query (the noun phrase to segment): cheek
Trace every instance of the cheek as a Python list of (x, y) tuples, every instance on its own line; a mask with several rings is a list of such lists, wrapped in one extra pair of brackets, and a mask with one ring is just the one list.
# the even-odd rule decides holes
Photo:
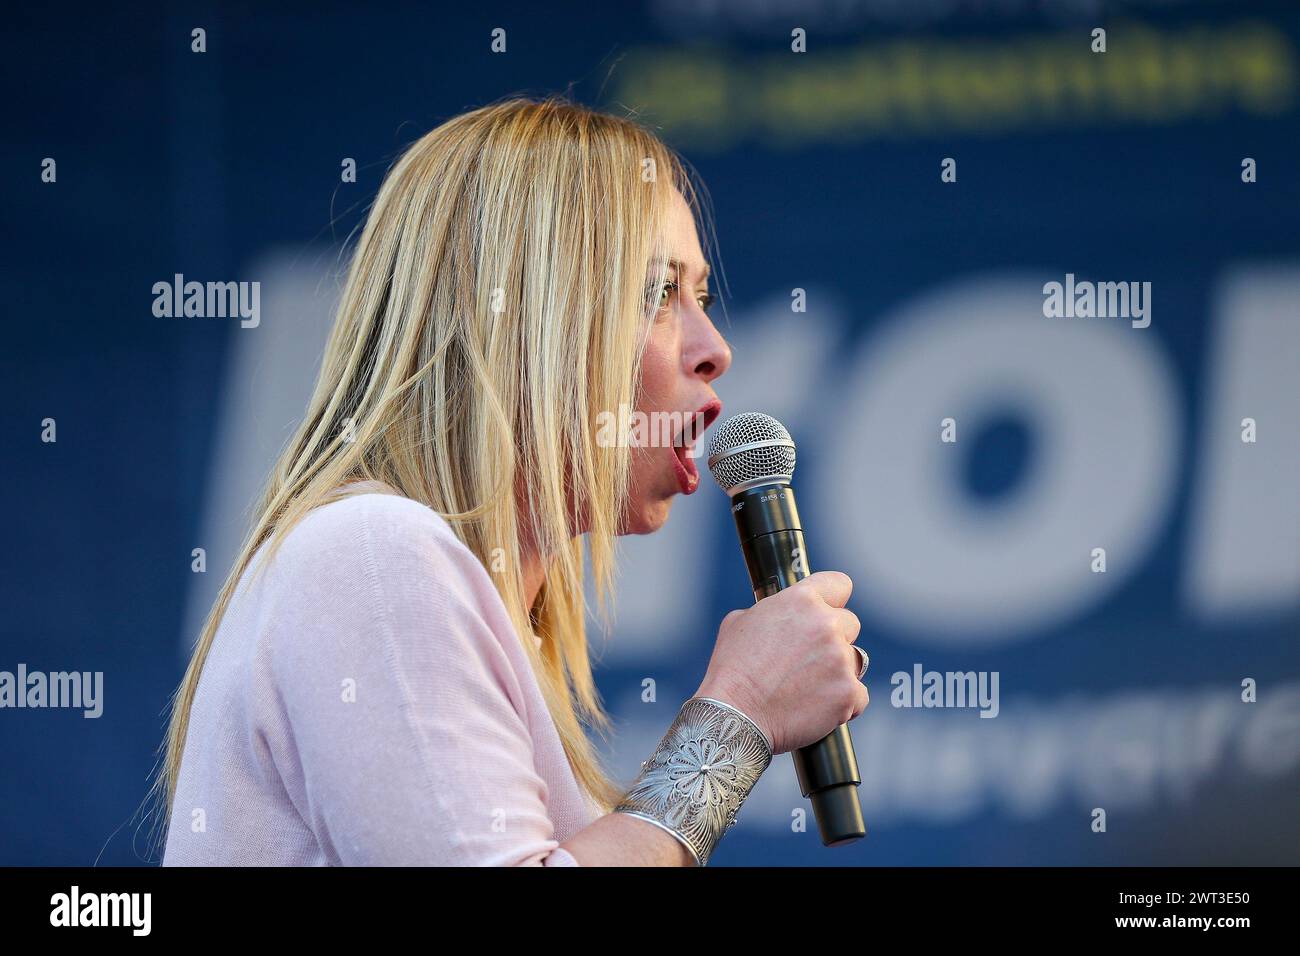
[[(666, 518), (670, 486), (675, 487), (675, 479), (662, 447), (632, 448), (632, 508), (634, 513), (628, 533), (643, 534), (656, 530)], [(647, 341), (640, 365), (640, 389), (636, 405), (637, 410), (647, 415), (673, 409), (677, 384), (676, 340), (670, 325), (662, 323)]]
[(669, 408), (674, 386), (676, 366), (674, 344), (667, 333), (655, 333), (648, 341), (641, 361), (641, 393), (637, 407), (647, 411)]

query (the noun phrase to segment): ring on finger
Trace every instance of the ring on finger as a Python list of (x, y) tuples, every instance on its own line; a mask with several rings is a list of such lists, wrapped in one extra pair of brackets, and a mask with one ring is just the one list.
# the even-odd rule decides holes
[(860, 665), (858, 670), (857, 677), (860, 681), (865, 674), (869, 665), (869, 656), (866, 651), (856, 644), (853, 644), (852, 647), (858, 654), (860, 658)]

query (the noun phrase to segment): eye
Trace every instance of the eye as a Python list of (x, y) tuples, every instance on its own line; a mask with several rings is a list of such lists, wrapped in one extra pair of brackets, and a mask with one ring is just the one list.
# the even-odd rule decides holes
[(707, 313), (712, 306), (716, 303), (716, 296), (711, 293), (705, 293), (701, 294), (697, 301), (702, 311)]
[(660, 291), (659, 308), (667, 307), (671, 298), (678, 290), (678, 284), (674, 281), (668, 280), (662, 287)]

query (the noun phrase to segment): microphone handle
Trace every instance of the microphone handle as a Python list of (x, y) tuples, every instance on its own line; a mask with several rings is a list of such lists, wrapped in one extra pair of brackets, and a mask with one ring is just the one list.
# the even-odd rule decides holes
[[(756, 602), (792, 585), (809, 574), (806, 548), (792, 488), (787, 484), (769, 484), (740, 493), (732, 499), (732, 508)], [(849, 729), (844, 723), (820, 740), (792, 753), (802, 795), (812, 803), (824, 846), (838, 846), (864, 837), (866, 830), (857, 791), (861, 778)]]

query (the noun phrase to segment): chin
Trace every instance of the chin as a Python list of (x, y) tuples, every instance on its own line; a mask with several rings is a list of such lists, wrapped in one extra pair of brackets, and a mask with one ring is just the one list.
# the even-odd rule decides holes
[(633, 508), (630, 517), (620, 534), (643, 535), (653, 533), (661, 528), (667, 521), (672, 505), (672, 497), (653, 502), (644, 502)]

